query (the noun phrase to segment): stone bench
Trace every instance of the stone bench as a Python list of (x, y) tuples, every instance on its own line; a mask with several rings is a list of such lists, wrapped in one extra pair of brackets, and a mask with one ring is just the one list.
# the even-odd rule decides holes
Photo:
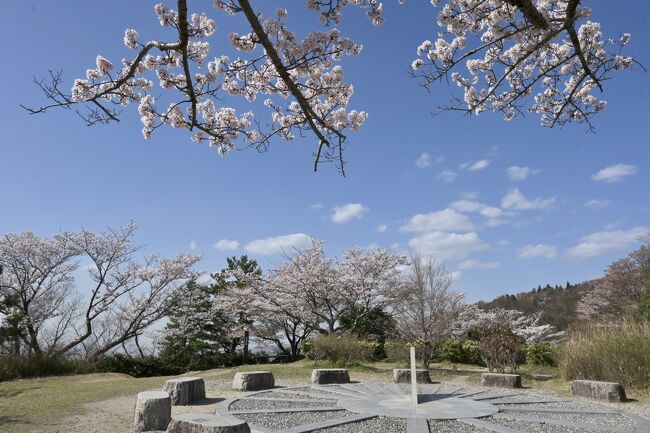
[(133, 429), (135, 432), (158, 431), (166, 429), (171, 419), (171, 402), (168, 393), (161, 391), (148, 391), (138, 393), (136, 402)]
[(599, 400), (605, 400), (609, 402), (626, 402), (626, 396), (624, 388), (620, 383), (584, 380), (574, 380), (572, 383), (572, 394), (576, 396)]
[(254, 391), (274, 388), (275, 383), (273, 374), (269, 371), (255, 371), (251, 372), (237, 372), (233, 381), (232, 388), (241, 391)]
[(486, 373), (485, 373), (481, 374), (481, 385), (485, 386), (507, 388), (522, 388), (522, 382), (521, 375), (515, 374)]
[(194, 402), (205, 399), (205, 384), (203, 379), (199, 377), (184, 377), (167, 380), (164, 386), (164, 391), (168, 392), (172, 405), (188, 405)]
[(252, 433), (247, 422), (231, 416), (223, 416), (208, 414), (189, 413), (180, 415), (173, 417), (166, 431), (168, 433)]
[[(393, 369), (393, 379), (395, 383), (411, 383), (411, 369)], [(425, 369), (416, 369), (416, 379), (417, 383), (422, 383), (427, 384), (432, 382), (430, 378), (429, 371)]]
[(311, 382), (314, 384), (342, 384), (350, 382), (349, 374), (347, 369), (313, 369), (311, 375)]

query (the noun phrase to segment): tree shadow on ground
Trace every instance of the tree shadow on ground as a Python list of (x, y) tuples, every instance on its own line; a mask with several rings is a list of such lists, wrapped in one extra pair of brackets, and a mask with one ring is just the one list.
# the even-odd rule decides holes
[(12, 398), (17, 396), (23, 393), (25, 391), (21, 390), (17, 390), (13, 391), (0, 391), (0, 398)]

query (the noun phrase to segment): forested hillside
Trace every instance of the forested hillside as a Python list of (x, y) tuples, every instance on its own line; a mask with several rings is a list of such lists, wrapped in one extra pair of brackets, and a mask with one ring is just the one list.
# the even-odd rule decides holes
[(508, 294), (500, 296), (488, 302), (479, 302), (480, 307), (487, 310), (498, 308), (518, 310), (527, 314), (543, 311), (542, 322), (553, 325), (559, 330), (566, 330), (576, 319), (576, 306), (582, 295), (593, 286), (596, 280), (575, 284), (568, 283), (564, 286), (552, 286), (548, 284), (544, 287), (540, 286), (528, 292), (522, 292), (515, 294)]

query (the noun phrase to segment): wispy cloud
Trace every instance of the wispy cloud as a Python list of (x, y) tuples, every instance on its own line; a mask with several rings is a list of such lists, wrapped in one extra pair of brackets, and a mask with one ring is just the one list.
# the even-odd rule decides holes
[(213, 244), (214, 248), (222, 251), (231, 250), (236, 250), (240, 245), (239, 241), (234, 240), (222, 239)]
[(411, 248), (425, 256), (432, 256), (440, 260), (461, 260), (466, 258), (472, 254), (486, 249), (490, 246), (480, 239), (477, 233), (473, 232), (465, 233), (449, 233), (438, 231), (433, 231), (410, 239), (408, 243)]
[(438, 179), (442, 181), (442, 182), (449, 183), (453, 182), (456, 178), (457, 177), (457, 173), (453, 171), (449, 170), (444, 170), (438, 173)]
[(551, 259), (556, 257), (558, 253), (555, 246), (539, 244), (537, 245), (530, 245), (526, 246), (519, 250), (518, 257), (522, 259), (531, 259), (540, 258)]
[(526, 179), (532, 175), (536, 174), (540, 172), (540, 170), (527, 167), (513, 165), (507, 168), (506, 172), (510, 179), (514, 181), (522, 181)]
[(386, 231), (388, 227), (386, 224), (380, 224), (376, 226), (376, 231), (380, 233), (386, 232)]
[(590, 177), (594, 181), (599, 181), (609, 183), (619, 182), (628, 176), (634, 175), (638, 171), (637, 167), (633, 165), (624, 164), (619, 164), (615, 165), (609, 166), (602, 169)]
[(423, 169), (429, 167), (431, 164), (431, 159), (430, 155), (426, 153), (422, 153), (416, 161), (415, 164), (417, 167)]
[(189, 246), (190, 250), (195, 250), (197, 249), (197, 245), (195, 241), (193, 239), (191, 242), (190, 240)]
[(330, 218), (332, 222), (337, 223), (345, 223), (353, 219), (358, 219), (362, 218), (364, 214), (370, 210), (368, 208), (359, 203), (349, 203), (344, 205), (335, 207), (333, 213)]
[(466, 260), (458, 264), (458, 268), (462, 270), (469, 269), (492, 269), (496, 268), (500, 266), (500, 262), (483, 262), (476, 260)]
[(598, 232), (590, 234), (581, 238), (579, 243), (573, 247), (567, 250), (567, 256), (575, 258), (589, 258), (613, 252), (622, 251), (630, 248), (638, 242), (639, 238), (649, 233), (650, 229), (646, 227), (636, 227), (628, 230), (615, 230)]
[(588, 207), (592, 209), (601, 210), (606, 208), (610, 206), (611, 202), (608, 200), (593, 199), (584, 203), (584, 206)]
[(551, 208), (555, 202), (555, 198), (536, 198), (531, 200), (527, 199), (519, 189), (515, 188), (510, 190), (507, 195), (503, 197), (501, 205), (502, 208), (512, 210), (545, 210)]
[(290, 253), (292, 250), (306, 248), (310, 246), (312, 241), (311, 237), (302, 233), (297, 233), (295, 234), (290, 234), (273, 237), (269, 237), (262, 239), (254, 240), (246, 244), (244, 248), (247, 252), (263, 255), (279, 254), (285, 252)]
[(425, 214), (417, 214), (410, 218), (409, 222), (400, 228), (401, 231), (406, 232), (446, 231), (471, 231), (476, 228), (468, 216), (458, 212), (452, 208), (447, 208), (440, 211), (432, 212)]

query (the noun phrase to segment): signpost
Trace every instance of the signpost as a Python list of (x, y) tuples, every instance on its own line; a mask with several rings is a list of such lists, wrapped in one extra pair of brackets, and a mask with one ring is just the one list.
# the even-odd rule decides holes
[(411, 376), (411, 401), (414, 408), (417, 408), (418, 402), (418, 397), (416, 364), (415, 347), (411, 346), (410, 349), (410, 354)]

